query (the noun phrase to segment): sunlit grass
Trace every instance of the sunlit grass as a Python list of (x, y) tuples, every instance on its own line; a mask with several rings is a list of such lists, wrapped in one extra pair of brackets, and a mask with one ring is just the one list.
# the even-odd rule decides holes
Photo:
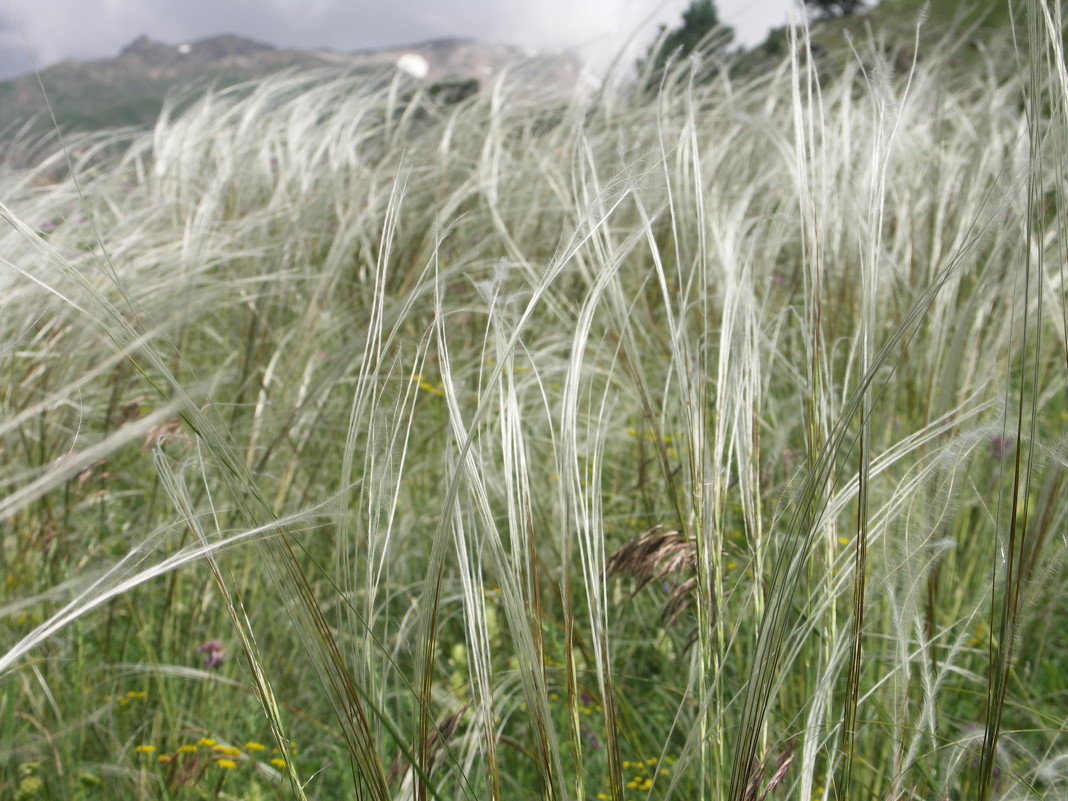
[(400, 84), (385, 88), (321, 75), (290, 75), (206, 98), (144, 135), (108, 133), (67, 141), (66, 153), (6, 172), (0, 256), (0, 461), (3, 585), (0, 589), (0, 795), (30, 798), (203, 797), (664, 799), (1053, 797), (1068, 788), (1064, 558), (1068, 346), (1064, 299), (1065, 77), (1058, 39), (1034, 26), (1019, 65), (960, 69), (936, 53), (895, 77), (866, 44), (843, 73), (819, 74), (802, 53), (767, 75), (694, 84), (682, 63), (653, 98), (614, 91), (562, 99), (505, 81), (453, 106)]

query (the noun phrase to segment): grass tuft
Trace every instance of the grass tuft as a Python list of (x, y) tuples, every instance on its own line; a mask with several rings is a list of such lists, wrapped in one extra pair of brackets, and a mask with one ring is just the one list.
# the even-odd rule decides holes
[(1065, 666), (1068, 439), (1065, 183), (1068, 97), (1059, 8), (1028, 0), (1010, 65), (982, 52), (963, 68), (951, 49), (920, 52), (901, 75), (877, 37), (853, 42), (849, 61), (821, 59), (800, 29), (784, 62), (758, 76), (687, 61), (670, 66), (655, 97), (615, 79), (598, 93), (561, 97), (508, 79), (448, 104), (401, 75), (390, 86), (322, 73), (288, 73), (167, 108), (150, 134), (118, 131), (13, 143), (3, 150), (0, 254), (0, 797), (504, 799), (1030, 798), (1067, 793)]

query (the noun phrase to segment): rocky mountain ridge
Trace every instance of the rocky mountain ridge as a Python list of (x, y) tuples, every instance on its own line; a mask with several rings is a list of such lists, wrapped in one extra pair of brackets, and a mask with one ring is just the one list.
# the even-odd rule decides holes
[[(581, 77), (582, 63), (568, 52), (534, 53), (517, 48), (458, 38), (433, 40), (406, 46), (356, 52), (286, 49), (230, 34), (170, 45), (141, 35), (113, 58), (88, 62), (66, 61), (43, 70), (38, 74), (62, 130), (85, 130), (124, 125), (151, 126), (168, 94), (191, 86), (226, 86), (263, 77), (285, 69), (324, 69), (389, 78), (398, 68), (416, 79), (433, 83), (447, 80), (489, 82), (507, 68), (524, 79), (542, 85), (572, 86)], [(36, 75), (30, 74), (0, 83), (0, 137), (26, 126), (51, 127), (51, 119)]]

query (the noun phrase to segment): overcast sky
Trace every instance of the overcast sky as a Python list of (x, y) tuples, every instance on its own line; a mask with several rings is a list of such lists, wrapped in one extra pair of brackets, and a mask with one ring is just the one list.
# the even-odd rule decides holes
[[(637, 34), (638, 46), (648, 44), (659, 23), (676, 24), (690, 0), (4, 0), (0, 5), (0, 80), (68, 59), (85, 60), (115, 56), (122, 47), (142, 34), (171, 45), (221, 33), (233, 33), (282, 47), (322, 47), (345, 51), (409, 44), (438, 37), (465, 36), (489, 42), (544, 49), (564, 47), (593, 58), (617, 52)], [(717, 0), (721, 21), (735, 28), (738, 40), (751, 44), (761, 41), (769, 27), (786, 24), (793, 0)]]

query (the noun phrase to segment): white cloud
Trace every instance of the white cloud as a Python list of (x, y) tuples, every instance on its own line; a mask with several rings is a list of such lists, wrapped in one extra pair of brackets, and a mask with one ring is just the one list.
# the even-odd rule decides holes
[(332, 0), (269, 0), (269, 4), (276, 14), (284, 18), (303, 20), (305, 24), (309, 21), (326, 19), (336, 14), (338, 10), (338, 4)]

